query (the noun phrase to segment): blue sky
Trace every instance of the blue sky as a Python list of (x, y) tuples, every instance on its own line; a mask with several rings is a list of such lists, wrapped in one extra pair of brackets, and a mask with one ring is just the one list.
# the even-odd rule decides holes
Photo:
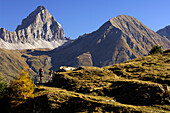
[(79, 35), (83, 35), (84, 33), (88, 33), (92, 32), (96, 30), (103, 24), (110, 19), (117, 16), (118, 15), (123, 15), (121, 14), (132, 16), (139, 20), (140, 21), (148, 27), (154, 31), (156, 31), (168, 25), (170, 25), (170, 0), (0, 0), (0, 27), (2, 27), (10, 31), (14, 31), (16, 29), (17, 25), (21, 24), (22, 19), (26, 18), (32, 11), (36, 9), (37, 6), (41, 5), (45, 6), (52, 15), (53, 15), (57, 22), (59, 22), (62, 26), (64, 30), (66, 37), (70, 37), (73, 39), (77, 38)]

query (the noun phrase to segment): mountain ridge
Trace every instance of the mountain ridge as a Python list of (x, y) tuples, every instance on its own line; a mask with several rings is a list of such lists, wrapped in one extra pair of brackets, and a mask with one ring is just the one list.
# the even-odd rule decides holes
[[(150, 37), (149, 35), (157, 35), (153, 38), (154, 37), (151, 37), (153, 41), (155, 44), (156, 45), (160, 45), (157, 42), (157, 41), (160, 42), (159, 38), (163, 39), (161, 40), (165, 39), (159, 36), (160, 35), (155, 34), (155, 32), (151, 30), (146, 26), (135, 18), (131, 16), (124, 15), (120, 15), (118, 16), (113, 18), (109, 20), (112, 24), (114, 26), (120, 29), (125, 33), (126, 33), (132, 37), (137, 43), (140, 43), (140, 40), (142, 43), (142, 40), (138, 39), (138, 40), (134, 38), (137, 37), (137, 34), (133, 34), (133, 29), (135, 29), (139, 35), (141, 31), (142, 32), (142, 36), (143, 34), (147, 36), (147, 38)], [(165, 49), (164, 44), (161, 44), (163, 48), (164, 49)], [(137, 26), (128, 25), (131, 24), (132, 24), (133, 23)], [(126, 23), (121, 23), (124, 21)], [(170, 46), (170, 45), (166, 45), (166, 46)], [(146, 48), (148, 51), (150, 48), (149, 49)], [(146, 40), (146, 37), (144, 37), (145, 38)], [(165, 41), (167, 41), (166, 39)], [(143, 40), (144, 42), (144, 39)]]
[[(25, 49), (46, 48), (55, 48), (62, 45), (67, 42), (69, 43), (70, 41), (70, 39), (66, 38), (64, 35), (64, 31), (62, 27), (61, 26), (48, 11), (44, 6), (38, 6), (35, 10), (24, 19), (23, 18), (22, 22), (20, 26), (19, 24), (14, 32), (11, 32), (3, 28), (0, 28), (0, 38), (1, 48), (9, 49)], [(15, 46), (17, 46), (16, 44), (19, 43), (23, 43), (19, 45), (20, 47), (20, 48)], [(37, 44), (37, 40), (39, 41)], [(27, 43), (26, 44), (26, 45), (23, 44)], [(47, 45), (46, 47), (44, 46)], [(9, 45), (9, 48), (8, 47)]]
[(162, 36), (164, 36), (168, 38), (170, 41), (170, 25), (167, 26), (157, 31), (158, 34)]
[[(86, 64), (86, 66), (98, 66), (100, 67), (110, 65), (117, 63), (118, 63), (145, 55), (149, 52), (154, 45), (162, 46), (163, 50), (170, 48), (170, 43), (168, 39), (164, 37), (162, 37), (153, 31), (151, 30), (139, 21), (133, 17), (125, 15), (120, 15), (111, 19), (105, 23), (97, 30), (91, 33), (87, 34), (81, 36), (72, 43), (56, 52), (54, 51), (53, 59), (55, 59), (54, 66), (54, 68), (57, 68), (63, 65), (79, 67), (80, 66)], [(88, 64), (86, 63), (89, 62)]]

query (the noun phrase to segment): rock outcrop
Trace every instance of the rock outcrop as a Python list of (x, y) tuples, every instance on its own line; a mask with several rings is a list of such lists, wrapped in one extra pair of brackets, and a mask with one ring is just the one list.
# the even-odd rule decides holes
[(169, 25), (164, 28), (157, 31), (158, 34), (162, 36), (166, 36), (170, 41), (170, 25)]
[(0, 28), (0, 46), (1, 48), (12, 49), (22, 49), (41, 48), (54, 48), (59, 46), (70, 40), (64, 36), (64, 32), (61, 26), (48, 11), (46, 8), (42, 6), (38, 6), (29, 16), (22, 20), (22, 24), (18, 26), (14, 32), (11, 32), (3, 28)]
[(151, 30), (139, 21), (133, 17), (124, 15), (120, 15), (116, 17), (111, 19), (104, 24), (96, 31), (92, 32), (92, 33), (81, 36), (76, 40), (72, 43), (65, 47), (54, 53), (53, 60), (54, 58), (56, 62), (54, 62), (54, 68), (60, 67), (61, 65), (74, 66), (72, 67), (79, 66), (86, 64), (86, 66), (91, 66), (91, 65), (100, 67), (122, 62), (148, 54), (148, 53), (154, 45), (158, 45), (163, 47), (162, 48), (165, 50), (169, 48), (170, 48), (170, 43), (168, 39), (164, 37), (162, 37), (158, 34)]

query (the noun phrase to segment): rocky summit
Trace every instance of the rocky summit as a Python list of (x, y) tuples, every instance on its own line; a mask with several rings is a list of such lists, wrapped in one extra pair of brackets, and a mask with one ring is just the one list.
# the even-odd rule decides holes
[(170, 40), (170, 25), (169, 25), (164, 28), (157, 31), (157, 33), (161, 35), (161, 36), (165, 36), (166, 37)]
[(48, 11), (44, 6), (38, 6), (31, 14), (24, 19), (22, 20), (22, 24), (18, 26), (14, 32), (11, 32), (3, 28), (0, 28), (0, 46), (1, 48), (10, 49), (25, 49), (44, 48), (55, 48), (62, 45), (67, 42), (69, 42), (69, 38), (68, 40), (64, 35), (64, 32), (61, 26)]
[(58, 68), (62, 65), (73, 66), (79, 67), (77, 66), (96, 66), (100, 67), (114, 64), (118, 63), (146, 55), (148, 54), (148, 53), (154, 45), (157, 45), (162, 46), (163, 50), (170, 48), (170, 42), (166, 37), (162, 37), (158, 34), (151, 30), (139, 21), (133, 17), (125, 15), (120, 15), (111, 19), (105, 23), (97, 30), (89, 34), (86, 34), (80, 37), (72, 43), (65, 47), (59, 50), (54, 50), (54, 54), (52, 58), (53, 59), (55, 59), (53, 63), (54, 64), (54, 68)]

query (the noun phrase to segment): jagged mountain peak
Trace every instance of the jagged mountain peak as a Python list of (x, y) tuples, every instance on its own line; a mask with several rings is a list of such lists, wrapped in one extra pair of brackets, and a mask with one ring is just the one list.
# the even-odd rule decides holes
[(38, 9), (42, 9), (40, 10), (46, 9), (44, 6), (41, 5), (36, 8)]
[(43, 21), (42, 22), (38, 24), (40, 25), (41, 24), (42, 25), (46, 23), (48, 19), (49, 20), (55, 21), (55, 19), (54, 18), (44, 6), (38, 6), (37, 8), (24, 19), (22, 20), (22, 24), (17, 26), (16, 31), (26, 28), (30, 25), (35, 23), (36, 25), (39, 21)]
[(44, 10), (48, 10), (43, 6), (39, 6), (29, 15), (36, 15)]
[[(64, 31), (60, 24), (59, 24), (44, 6), (38, 6), (37, 8), (24, 19), (22, 21), (21, 25), (18, 25), (15, 31), (13, 32), (8, 31), (4, 29), (0, 28), (0, 39), (2, 39), (0, 42), (2, 46), (2, 48), (16, 49), (20, 49), (20, 48), (24, 49), (35, 48), (55, 48), (62, 45), (63, 44), (68, 41), (70, 40), (64, 36)], [(18, 43), (23, 43), (23, 44), (27, 43), (27, 46), (25, 45), (24, 44), (22, 48), (21, 46), (22, 44), (18, 46)], [(15, 46), (14, 44), (15, 42)]]
[(24, 19), (23, 18), (22, 24), (17, 27), (16, 31), (20, 32), (24, 32), (25, 34), (25, 32), (31, 34), (31, 36), (29, 37), (25, 37), (28, 38), (43, 39), (49, 41), (61, 39), (65, 39), (64, 32), (61, 26), (54, 18), (44, 6), (38, 6), (31, 14)]

